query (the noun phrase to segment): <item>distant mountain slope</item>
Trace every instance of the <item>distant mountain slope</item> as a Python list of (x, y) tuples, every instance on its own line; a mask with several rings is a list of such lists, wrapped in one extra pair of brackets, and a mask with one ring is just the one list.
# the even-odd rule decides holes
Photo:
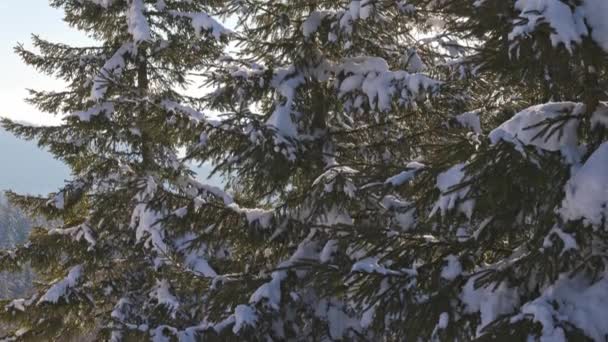
[[(41, 194), (47, 194), (55, 191), (64, 184), (65, 180), (70, 178), (69, 169), (60, 161), (53, 158), (51, 154), (39, 148), (35, 142), (21, 140), (15, 137), (10, 133), (0, 129), (0, 191), (8, 190), (12, 190), (18, 193)], [(201, 167), (193, 167), (198, 174), (200, 180), (217, 185), (223, 183), (219, 177), (213, 177), (209, 180), (206, 179), (211, 170), (209, 166), (204, 165)]]
[(59, 161), (55, 159), (48, 153), (40, 149), (34, 142), (26, 141), (17, 138), (8, 132), (0, 129), (0, 191), (7, 190), (12, 190), (19, 193), (40, 194), (45, 194), (54, 191), (64, 183), (64, 180), (69, 178), (69, 171), (67, 167)]

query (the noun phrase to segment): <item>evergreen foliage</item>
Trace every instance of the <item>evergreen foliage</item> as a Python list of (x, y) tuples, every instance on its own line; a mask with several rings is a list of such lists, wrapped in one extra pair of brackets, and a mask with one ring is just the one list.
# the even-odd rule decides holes
[[(31, 101), (44, 110), (69, 113), (63, 126), (35, 128), (4, 121), (5, 128), (26, 138), (36, 138), (71, 166), (75, 178), (51, 198), (10, 197), (25, 208), (63, 221), (66, 227), (34, 230), (27, 245), (0, 256), (3, 267), (31, 262), (44, 280), (33, 297), (6, 303), (4, 316), (21, 329), (8, 336), (17, 340), (57, 339), (79, 331), (96, 331), (99, 339), (122, 340), (372, 341), (569, 340), (603, 341), (608, 335), (605, 304), (608, 299), (606, 217), (608, 213), (608, 106), (606, 88), (608, 45), (607, 4), (601, 0), (407, 0), (228, 0), (222, 1), (54, 0), (50, 3), (66, 10), (66, 21), (103, 42), (101, 47), (74, 48), (34, 38), (39, 53), (16, 49), (27, 63), (67, 80), (71, 86), (64, 93), (32, 92)], [(211, 162), (228, 183), (225, 190), (196, 182), (186, 162)], [(194, 72), (211, 92), (200, 99), (180, 92)], [(235, 33), (229, 32), (209, 15), (237, 20)], [(220, 113), (213, 119), (201, 113), (202, 108)]]

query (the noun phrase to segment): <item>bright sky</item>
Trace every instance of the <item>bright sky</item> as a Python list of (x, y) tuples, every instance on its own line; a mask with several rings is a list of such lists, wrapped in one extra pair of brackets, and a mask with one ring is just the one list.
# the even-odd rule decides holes
[(81, 45), (91, 42), (80, 32), (71, 28), (62, 21), (62, 12), (50, 7), (47, 0), (0, 0), (0, 76), (0, 101), (1, 105), (0, 116), (33, 123), (45, 124), (58, 123), (59, 119), (52, 115), (40, 113), (37, 109), (24, 102), (27, 95), (26, 87), (41, 90), (61, 90), (62, 82), (42, 74), (24, 64), (12, 50), (19, 42), (31, 47), (30, 35), (34, 33), (48, 40)]

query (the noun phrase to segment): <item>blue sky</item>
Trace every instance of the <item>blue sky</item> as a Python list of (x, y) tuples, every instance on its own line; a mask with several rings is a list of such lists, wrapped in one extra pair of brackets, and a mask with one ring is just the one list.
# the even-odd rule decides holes
[(51, 115), (39, 113), (36, 109), (22, 101), (27, 95), (26, 88), (44, 89), (48, 90), (62, 88), (62, 82), (38, 73), (26, 65), (14, 54), (13, 49), (19, 42), (31, 47), (30, 40), (31, 34), (35, 33), (48, 40), (77, 44), (84, 44), (89, 41), (86, 36), (76, 30), (71, 28), (62, 21), (62, 12), (49, 6), (48, 0), (0, 0), (0, 76), (0, 104), (1, 102), (0, 116), (36, 123), (55, 123), (59, 120)]

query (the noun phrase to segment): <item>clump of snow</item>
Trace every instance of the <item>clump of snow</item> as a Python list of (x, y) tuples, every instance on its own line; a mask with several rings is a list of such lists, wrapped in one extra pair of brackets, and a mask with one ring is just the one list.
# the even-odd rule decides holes
[(258, 319), (257, 315), (253, 309), (248, 305), (239, 305), (235, 308), (234, 315), (234, 321), (233, 332), (237, 335), (245, 326), (254, 326)]
[(63, 210), (65, 205), (65, 192), (61, 191), (48, 200), (46, 204), (55, 208), (61, 210)]
[(322, 12), (317, 11), (313, 11), (304, 22), (302, 25), (302, 30), (303, 34), (305, 37), (309, 37), (316, 32), (320, 25), (324, 15)]
[(136, 230), (136, 242), (143, 242), (147, 248), (152, 248), (164, 254), (168, 250), (164, 238), (164, 233), (162, 230), (160, 225), (161, 215), (157, 212), (148, 208), (147, 204), (143, 203), (137, 205), (132, 213), (131, 222), (131, 228)]
[(371, 109), (385, 112), (391, 109), (394, 100), (401, 104), (409, 104), (423, 95), (423, 91), (431, 91), (437, 88), (441, 83), (422, 74), (411, 74), (403, 70), (390, 71), (388, 64), (384, 58), (363, 56), (346, 59), (340, 64), (335, 67), (336, 74), (344, 76), (337, 80), (340, 98), (348, 96), (354, 97), (355, 101), (347, 103), (346, 107), (350, 110), (358, 110), (363, 103), (360, 93), (364, 94)]
[(407, 269), (393, 270), (388, 268), (384, 266), (379, 263), (379, 259), (374, 257), (369, 257), (358, 261), (354, 263), (351, 269), (351, 272), (356, 273), (374, 273), (384, 275), (405, 275), (403, 274), (412, 275), (416, 275), (416, 271), (412, 269)]
[(107, 9), (109, 7), (113, 4), (114, 0), (79, 0), (80, 3), (84, 3), (86, 1), (91, 2), (102, 7)]
[(608, 128), (608, 103), (606, 102), (600, 102), (591, 117), (590, 122), (592, 128), (601, 127)]
[(440, 314), (439, 322), (438, 320), (437, 327), (439, 329), (446, 329), (449, 323), (449, 314), (446, 312), (444, 312)]
[(157, 304), (166, 307), (170, 311), (173, 318), (175, 318), (176, 312), (180, 305), (178, 299), (171, 293), (170, 289), (170, 285), (167, 280), (163, 279), (164, 280), (157, 280), (156, 286), (149, 295), (153, 298), (159, 303)]
[(582, 219), (585, 224), (598, 228), (604, 225), (604, 230), (607, 226), (605, 222), (608, 218), (608, 142), (605, 142), (597, 148), (589, 158), (572, 177), (567, 183), (565, 187), (565, 195), (560, 212), (562, 217), (566, 220), (574, 221)]
[(482, 133), (481, 125), (478, 111), (474, 111), (472, 112), (468, 112), (457, 115), (455, 118), (461, 126), (469, 129), (475, 133), (480, 134)]
[(97, 104), (92, 107), (87, 109), (83, 111), (74, 112), (71, 116), (77, 117), (81, 121), (86, 122), (90, 121), (92, 117), (97, 116), (103, 114), (108, 118), (114, 111), (114, 107), (113, 103), (109, 102), (102, 102), (104, 103)]
[(559, 227), (555, 225), (547, 235), (544, 240), (543, 245), (544, 248), (548, 248), (553, 246), (553, 243), (551, 239), (552, 236), (557, 236), (563, 243), (562, 253), (571, 250), (577, 250), (578, 246), (574, 237), (571, 235), (565, 232)]
[(591, 30), (591, 36), (596, 43), (608, 53), (608, 22), (606, 18), (608, 15), (608, 1), (602, 0), (586, 0), (581, 2), (580, 10)]
[(271, 276), (271, 281), (266, 283), (261, 286), (251, 295), (250, 299), (250, 303), (254, 304), (263, 301), (264, 299), (267, 300), (270, 306), (278, 310), (281, 300), (281, 283), (283, 279), (287, 277), (286, 272), (282, 271), (274, 271)]
[(158, 11), (164, 11), (166, 7), (166, 2), (163, 0), (157, 0), (154, 6)]
[(270, 281), (259, 287), (250, 297), (249, 303), (253, 305), (265, 301), (271, 307), (275, 309), (279, 309), (281, 300), (281, 284), (284, 279), (287, 278), (287, 271), (283, 270), (302, 260), (313, 260), (318, 259), (317, 244), (311, 240), (314, 233), (313, 231), (305, 240), (298, 245), (298, 247), (289, 260), (283, 262), (278, 266), (279, 270), (272, 272)]
[(593, 283), (581, 276), (571, 277), (564, 275), (553, 285), (543, 291), (541, 296), (534, 300), (523, 305), (520, 314), (513, 317), (510, 322), (514, 322), (524, 319), (530, 319), (541, 324), (542, 329), (539, 341), (563, 342), (567, 341), (562, 325), (566, 322), (578, 328), (595, 341), (603, 341), (608, 334), (608, 326), (605, 321), (608, 314), (608, 281), (605, 273), (600, 280)]
[(219, 41), (222, 36), (231, 34), (231, 31), (225, 27), (216, 20), (206, 13), (200, 12), (192, 13), (176, 11), (171, 10), (170, 13), (176, 17), (189, 18), (197, 36), (201, 36), (203, 32), (210, 32), (213, 37)]
[(320, 254), (319, 261), (322, 263), (328, 263), (331, 261), (338, 249), (338, 241), (336, 240), (329, 240), (325, 245)]
[(402, 231), (407, 231), (413, 228), (416, 221), (416, 209), (414, 205), (408, 201), (402, 199), (396, 196), (392, 195), (388, 195), (383, 198), (381, 202), (383, 206), (393, 214), (394, 220), (396, 224), (400, 229)]
[(343, 340), (347, 334), (349, 330), (360, 331), (360, 325), (358, 320), (347, 314), (345, 304), (337, 299), (332, 298), (328, 300), (324, 299), (319, 302), (315, 311), (315, 316), (327, 322), (329, 330), (329, 334), (332, 340)]
[(509, 288), (505, 283), (501, 283), (497, 288), (493, 283), (483, 287), (476, 288), (475, 283), (479, 276), (474, 276), (469, 278), (462, 290), (460, 298), (465, 307), (465, 312), (470, 314), (479, 313), (481, 321), (477, 328), (477, 334), (480, 335), (484, 327), (496, 320), (499, 316), (512, 313), (519, 306), (520, 300), (517, 289)]
[(553, 45), (556, 46), (561, 43), (569, 50), (571, 50), (572, 43), (580, 43), (587, 32), (583, 19), (580, 15), (576, 15), (566, 3), (559, 0), (517, 0), (514, 7), (520, 12), (520, 16), (523, 20), (518, 18), (517, 23), (509, 35), (509, 39), (513, 40), (522, 36), (527, 38), (541, 23), (548, 23), (554, 30), (550, 37)]
[(53, 303), (57, 303), (59, 299), (67, 295), (69, 291), (77, 285), (79, 281), (82, 276), (83, 267), (79, 265), (70, 269), (68, 275), (63, 279), (55, 283), (42, 295), (38, 301), (38, 304), (46, 302)]
[(27, 299), (22, 298), (18, 299), (12, 300), (9, 304), (5, 306), (5, 310), (9, 311), (10, 310), (14, 310), (18, 311), (25, 312), (27, 307), (33, 304), (35, 297), (31, 297), (33, 298)]
[(119, 299), (117, 303), (115, 305), (112, 311), (110, 316), (114, 319), (115, 319), (121, 322), (125, 321), (126, 317), (125, 312), (124, 312), (126, 308), (132, 304), (130, 300), (128, 298), (124, 297), (120, 299)]
[(427, 66), (422, 60), (416, 49), (413, 48), (408, 50), (406, 54), (405, 59), (406, 70), (411, 73), (418, 73), (423, 72), (427, 70)]
[(76, 241), (80, 241), (84, 239), (89, 245), (89, 249), (91, 249), (95, 246), (97, 242), (95, 238), (92, 230), (88, 223), (84, 223), (74, 227), (63, 229), (58, 229), (54, 228), (49, 230), (49, 235), (67, 235), (71, 237)]
[(442, 278), (450, 281), (455, 279), (462, 274), (462, 266), (457, 256), (453, 255), (450, 255), (444, 259), (446, 261), (446, 265), (442, 268), (441, 275)]
[(360, 19), (364, 20), (370, 18), (373, 14), (375, 9), (374, 6), (374, 0), (351, 0), (349, 8), (349, 12), (353, 20)]
[[(535, 146), (544, 150), (551, 151), (567, 150), (577, 146), (578, 139), (577, 130), (579, 125), (579, 121), (578, 117), (585, 112), (585, 105), (580, 103), (568, 102), (558, 102), (542, 104), (528, 108), (518, 113), (512, 118), (501, 125), (490, 133), (489, 137), (493, 144), (497, 143), (501, 140), (513, 143), (521, 151), (522, 149), (520, 144)], [(559, 123), (561, 130), (554, 130), (553, 127), (543, 131), (549, 121), (561, 119), (566, 120), (563, 126)]]
[(249, 223), (252, 224), (257, 223), (263, 228), (267, 228), (270, 226), (271, 222), (274, 217), (274, 213), (272, 210), (258, 209), (242, 209)]
[(298, 115), (294, 111), (296, 92), (297, 88), (305, 82), (303, 75), (296, 70), (294, 66), (290, 68), (281, 69), (276, 72), (271, 82), (271, 85), (283, 99), (282, 102), (277, 104), (275, 110), (265, 124), (276, 129), (281, 136), (293, 138), (297, 136), (297, 124), (294, 120)]
[(176, 240), (177, 251), (184, 255), (184, 263), (190, 270), (208, 278), (213, 278), (217, 277), (217, 273), (209, 264), (206, 257), (207, 251), (206, 245), (203, 244), (195, 245), (196, 238), (196, 234), (190, 233)]
[(127, 13), (127, 17), (128, 31), (133, 36), (133, 41), (137, 43), (145, 41), (149, 41), (151, 38), (151, 33), (149, 25), (147, 20), (144, 14), (145, 6), (142, 0), (130, 0), (130, 5), (129, 9)]
[(114, 82), (116, 78), (121, 75), (126, 65), (126, 55), (134, 55), (135, 47), (132, 42), (127, 42), (120, 47), (109, 60), (107, 60), (100, 71), (100, 73), (94, 78), (91, 93), (91, 100), (97, 101), (103, 98), (106, 93), (110, 83)]
[(440, 197), (431, 211), (430, 216), (434, 216), (439, 211), (443, 216), (449, 211), (453, 209), (457, 209), (471, 219), (475, 202), (473, 199), (465, 199), (470, 190), (470, 186), (465, 186), (455, 191), (453, 189), (465, 181), (464, 163), (460, 163), (452, 167), (446, 171), (438, 175), (436, 184), (441, 193)]
[(413, 179), (417, 172), (426, 166), (422, 164), (417, 162), (410, 162), (406, 167), (408, 170), (402, 172), (396, 175), (389, 178), (385, 181), (385, 184), (389, 184), (393, 186), (399, 186)]
[(516, 0), (515, 7), (520, 13), (520, 18), (516, 19), (513, 30), (509, 33), (509, 39), (513, 40), (522, 37), (529, 37), (539, 25), (546, 23), (553, 29), (550, 38), (553, 46), (563, 45), (571, 52), (573, 44), (580, 44), (583, 38), (589, 36), (604, 50), (608, 52), (608, 24), (605, 19), (608, 14), (608, 3), (604, 0), (586, 0), (573, 4), (558, 0)]

